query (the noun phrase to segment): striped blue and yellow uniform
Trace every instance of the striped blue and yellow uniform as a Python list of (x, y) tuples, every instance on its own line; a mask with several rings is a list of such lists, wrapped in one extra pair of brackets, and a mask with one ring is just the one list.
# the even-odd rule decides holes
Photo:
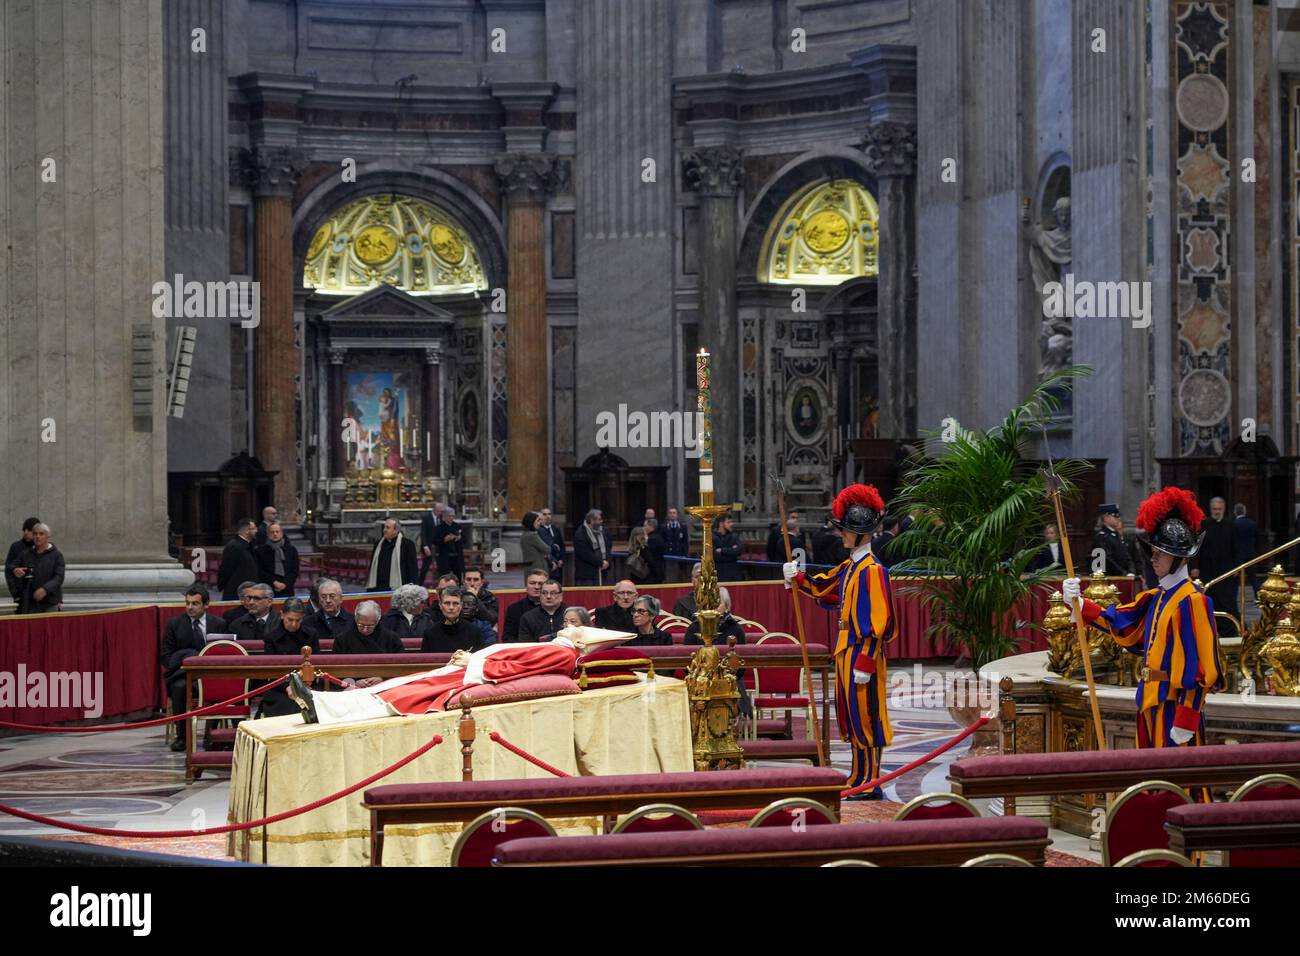
[(1144, 656), (1136, 697), (1138, 713), (1137, 739), (1140, 749), (1178, 746), (1169, 735), (1175, 726), (1195, 733), (1186, 746), (1203, 743), (1203, 706), (1206, 695), (1222, 689), (1225, 683), (1222, 660), (1216, 634), (1213, 604), (1208, 595), (1192, 581), (1184, 578), (1167, 590), (1159, 587), (1139, 593), (1132, 602), (1102, 610), (1098, 605), (1084, 600), (1084, 620), (1110, 635), (1127, 651)]
[[(836, 673), (836, 712), (841, 738), (851, 745), (852, 763), (849, 787), (857, 786), (880, 775), (881, 752), (893, 740), (886, 699), (887, 681), (884, 645), (896, 637), (889, 572), (869, 551), (855, 562), (851, 557), (827, 572), (801, 576), (795, 580), (800, 590), (828, 608), (840, 608), (839, 629), (833, 650)], [(854, 670), (875, 674), (868, 684), (854, 684)]]

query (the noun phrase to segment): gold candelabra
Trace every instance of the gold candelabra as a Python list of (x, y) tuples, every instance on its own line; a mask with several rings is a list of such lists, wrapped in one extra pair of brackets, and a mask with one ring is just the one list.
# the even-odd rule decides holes
[(686, 510), (702, 522), (703, 536), (700, 575), (694, 591), (702, 645), (692, 656), (686, 679), (689, 696), (695, 770), (734, 769), (744, 767), (743, 753), (734, 735), (740, 697), (738, 670), (743, 663), (733, 649), (723, 655), (715, 645), (719, 616), (720, 592), (713, 552), (713, 522), (731, 508), (716, 504), (713, 486), (713, 458), (711, 440), (711, 408), (709, 354), (702, 348), (697, 356), (697, 371), (700, 456), (700, 504)]

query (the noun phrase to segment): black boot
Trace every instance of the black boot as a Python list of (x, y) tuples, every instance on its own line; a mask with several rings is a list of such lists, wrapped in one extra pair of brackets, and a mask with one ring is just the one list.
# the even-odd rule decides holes
[(301, 710), (305, 723), (311, 724), (319, 722), (314, 705), (312, 692), (301, 679), (297, 672), (291, 672), (285, 691), (289, 697)]

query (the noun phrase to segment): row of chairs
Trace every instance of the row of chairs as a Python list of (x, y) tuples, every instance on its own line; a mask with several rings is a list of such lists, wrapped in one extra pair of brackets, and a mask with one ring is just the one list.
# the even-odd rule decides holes
[[(484, 813), (466, 825), (453, 847), (451, 861), (452, 867), (486, 867), (491, 865), (496, 847), (509, 840), (558, 835), (548, 820), (533, 810), (506, 806)], [(610, 835), (664, 833), (706, 829), (706, 821), (688, 809), (669, 803), (657, 803), (641, 807), (624, 817), (609, 831)], [(789, 797), (771, 803), (750, 818), (746, 826), (751, 829), (780, 827), (786, 829), (805, 826), (839, 824), (838, 817), (833, 810), (810, 798)], [(963, 798), (950, 794), (928, 794), (916, 798), (900, 809), (893, 818), (894, 822), (979, 817), (979, 810)], [(1031, 865), (1021, 858), (1005, 854), (992, 854), (970, 861), (966, 865)], [(850, 865), (850, 861), (842, 861), (841, 865)]]

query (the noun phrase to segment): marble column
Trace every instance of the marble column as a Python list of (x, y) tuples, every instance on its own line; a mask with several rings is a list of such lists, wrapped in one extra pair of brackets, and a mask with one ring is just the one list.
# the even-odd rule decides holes
[(740, 149), (726, 145), (690, 150), (683, 159), (687, 186), (699, 194), (699, 314), (698, 343), (710, 352), (713, 372), (712, 397), (712, 430), (715, 458), (714, 483), (717, 502), (729, 504), (740, 499), (741, 489), (739, 479), (742, 462), (740, 407), (739, 327), (736, 308), (736, 241), (737, 225), (736, 194), (743, 169)]
[(547, 339), (544, 210), (546, 197), (562, 186), (566, 168), (550, 155), (538, 153), (510, 153), (499, 158), (495, 168), (508, 199), (507, 222), (507, 299), (506, 380), (508, 413), (507, 458), (507, 506), (509, 518), (517, 518), (546, 504), (549, 458)]
[(913, 278), (915, 267), (915, 179), (917, 142), (915, 127), (887, 120), (868, 126), (863, 145), (870, 167), (877, 180), (879, 249), (878, 318), (880, 412), (880, 438), (913, 438), (916, 428), (916, 323)]
[(255, 280), (259, 284), (260, 320), (254, 332), (253, 406), (255, 455), (266, 470), (275, 472), (273, 503), (288, 522), (300, 521), (302, 516), (297, 419), (298, 387), (301, 365), (294, 324), (293, 227), (292, 193), (307, 161), (300, 150), (283, 147), (263, 147), (239, 152), (246, 183), (254, 190)]
[(327, 438), (330, 450), (330, 479), (347, 478), (347, 450), (342, 439), (343, 433), (342, 424), (344, 417), (344, 383), (343, 366), (347, 354), (346, 349), (331, 347), (328, 351), (329, 371), (328, 393), (326, 397), (326, 408)]
[(0, 195), (0, 306), (0, 524), (15, 537), (23, 519), (34, 514), (46, 522), (66, 561), (64, 609), (176, 600), (194, 576), (168, 555), (165, 380), (165, 317), (154, 314), (155, 283), (170, 282), (164, 259), (163, 17), (161, 0), (97, 0), (93, 3), (7, 0), (0, 9)]
[(442, 477), (441, 458), (442, 438), (440, 347), (430, 347), (425, 349), (424, 406), (423, 427), (428, 437), (424, 451), (427, 453), (426, 473), (434, 477)]

